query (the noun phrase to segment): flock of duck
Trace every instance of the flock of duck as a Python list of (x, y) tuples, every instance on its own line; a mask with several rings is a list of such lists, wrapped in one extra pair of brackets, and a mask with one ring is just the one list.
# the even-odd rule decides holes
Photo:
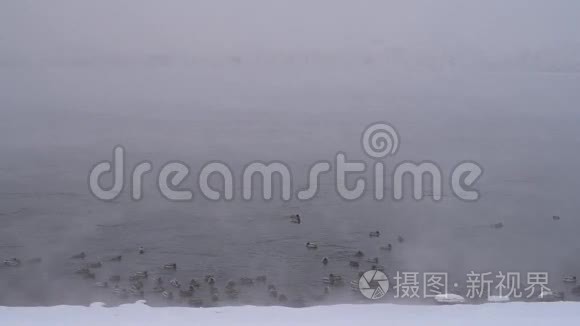
[[(97, 280), (95, 270), (100, 269), (105, 264), (113, 264), (123, 261), (122, 255), (110, 257), (102, 261), (86, 262), (88, 256), (84, 251), (70, 257), (71, 260), (84, 261), (74, 273), (83, 279), (94, 282), (94, 287), (110, 290), (112, 294), (121, 299), (137, 298), (142, 299), (150, 295), (154, 295), (168, 302), (183, 303), (196, 307), (211, 306), (222, 300), (237, 300), (243, 287), (262, 286), (268, 299), (279, 304), (284, 304), (288, 303), (288, 297), (284, 294), (273, 284), (269, 284), (266, 274), (253, 277), (242, 277), (237, 280), (227, 280), (220, 291), (215, 275), (209, 274), (200, 279), (193, 278), (183, 285), (177, 278), (163, 278), (169, 273), (176, 271), (178, 267), (177, 263), (169, 263), (160, 267), (164, 272), (162, 276), (153, 274), (145, 270), (136, 272), (128, 276), (125, 283), (121, 275), (110, 275), (104, 279)], [(341, 287), (345, 285), (343, 277), (335, 273), (331, 273), (321, 279), (324, 286), (323, 294), (315, 298), (320, 300), (329, 295), (334, 287)], [(42, 262), (42, 258), (35, 258), (23, 261), (17, 258), (4, 259), (3, 265), (9, 267), (18, 267), (24, 264), (37, 264)], [(352, 254), (352, 258), (347, 265), (358, 270), (366, 254), (359, 250)], [(545, 292), (538, 299), (545, 301), (555, 301), (564, 299), (564, 294), (559, 292)], [(365, 260), (371, 270), (385, 271), (385, 267), (379, 264), (379, 257), (370, 257)], [(349, 283), (352, 290), (358, 293), (358, 280), (366, 270), (358, 272), (358, 278)], [(290, 223), (301, 224), (303, 220), (298, 213), (290, 216)], [(575, 285), (577, 281), (576, 276), (565, 276), (562, 282)], [(454, 294), (447, 294), (441, 299), (445, 302), (456, 300), (461, 297)], [(306, 245), (307, 250), (317, 250), (319, 245), (315, 242), (309, 241)], [(381, 238), (381, 231), (370, 231), (368, 235), (371, 238)], [(378, 249), (385, 251), (390, 251), (394, 248), (390, 242)], [(571, 289), (573, 294), (580, 296), (580, 284)], [(139, 247), (137, 251), (138, 255), (146, 255), (145, 247)], [(324, 265), (329, 264), (330, 259), (324, 256), (320, 262)], [(406, 240), (400, 234), (397, 238), (397, 243), (402, 243)], [(503, 228), (503, 223), (492, 224), (492, 228)], [(559, 220), (558, 216), (554, 216), (553, 220)], [(146, 292), (146, 285), (150, 286)], [(449, 295), (456, 296), (452, 299)]]

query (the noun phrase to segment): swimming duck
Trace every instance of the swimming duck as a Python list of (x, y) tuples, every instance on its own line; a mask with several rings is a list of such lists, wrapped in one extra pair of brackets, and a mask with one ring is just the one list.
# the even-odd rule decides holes
[(177, 268), (177, 264), (175, 263), (170, 263), (172, 264), (167, 264), (163, 266), (163, 269), (170, 270), (176, 270)]
[(240, 284), (243, 285), (250, 286), (254, 284), (254, 280), (252, 278), (246, 277), (241, 277), (240, 280)]
[(576, 283), (577, 281), (577, 280), (576, 276), (568, 275), (563, 278), (563, 282), (568, 283)]
[(21, 265), (21, 261), (17, 258), (10, 258), (12, 259), (7, 259), (3, 262), (5, 266), (16, 267)]
[(317, 249), (318, 247), (316, 243), (312, 242), (307, 242), (306, 245), (307, 248), (310, 249)]
[(323, 257), (322, 260), (323, 265), (327, 265), (329, 261), (327, 257)]
[(499, 223), (492, 224), (492, 227), (496, 229), (499, 229), (504, 227), (504, 224), (501, 222), (497, 222)]
[(188, 301), (188, 305), (194, 307), (202, 307), (203, 305), (203, 300), (198, 298), (193, 298)]
[(327, 277), (323, 278), (323, 282), (326, 284), (328, 284), (334, 286), (338, 286), (344, 284), (341, 276), (336, 274), (332, 274), (332, 273)]
[(359, 263), (356, 261), (350, 261), (349, 264), (349, 266), (357, 268), (359, 267)]
[(369, 235), (369, 237), (380, 237), (380, 231), (373, 231), (375, 232), (370, 232)]
[(379, 261), (378, 257), (373, 257), (375, 258), (370, 258), (366, 260), (370, 263), (378, 264)]
[(260, 283), (265, 283), (267, 280), (267, 276), (265, 275), (261, 275), (256, 277), (256, 281)]
[(206, 283), (211, 284), (215, 284), (216, 281), (214, 276), (210, 274), (208, 275), (206, 275), (205, 278)]
[(187, 297), (192, 297), (194, 292), (194, 290), (193, 286), (190, 285), (188, 289), (189, 290), (180, 290), (179, 293), (180, 297), (184, 298)]
[(95, 285), (95, 287), (102, 288), (108, 288), (108, 286), (109, 286), (107, 282), (96, 282)]
[(172, 300), (173, 298), (173, 293), (170, 291), (163, 291), (162, 293), (162, 297), (168, 300)]
[(397, 238), (399, 243), (400, 243), (404, 242), (404, 238), (400, 235), (399, 234), (398, 238)]
[(390, 243), (385, 246), (381, 246), (380, 248), (381, 250), (390, 251), (392, 250), (392, 246)]
[(301, 224), (301, 218), (299, 214), (295, 214), (290, 216), (291, 222), (297, 224)]
[(82, 252), (78, 254), (72, 256), (71, 259), (84, 259), (86, 256), (85, 252)]
[(116, 283), (120, 282), (121, 278), (121, 276), (119, 275), (113, 275), (109, 277), (109, 282), (114, 282)]
[(200, 288), (201, 286), (201, 284), (194, 279), (191, 279), (190, 284), (190, 286), (193, 286), (195, 288)]
[(172, 279), (171, 281), (170, 279), (170, 283), (169, 281), (170, 285), (171, 285), (176, 288), (180, 288), (181, 286), (180, 282), (176, 279)]
[(143, 255), (145, 253), (145, 249), (142, 245), (140, 248), (139, 246), (139, 255)]
[(363, 252), (359, 250), (359, 251), (356, 252), (354, 256), (357, 257), (363, 257), (364, 255), (364, 253)]
[(229, 280), (226, 284), (226, 289), (231, 289), (235, 287), (236, 285), (235, 281), (231, 280)]
[(556, 215), (551, 218), (555, 221), (560, 220), (560, 216), (556, 216)]
[(116, 256), (109, 259), (109, 261), (114, 262), (118, 262), (122, 260), (122, 256), (120, 255), (118, 256)]
[(138, 280), (133, 282), (132, 281), (131, 286), (139, 290), (143, 289), (144, 285), (142, 281), (140, 280)]

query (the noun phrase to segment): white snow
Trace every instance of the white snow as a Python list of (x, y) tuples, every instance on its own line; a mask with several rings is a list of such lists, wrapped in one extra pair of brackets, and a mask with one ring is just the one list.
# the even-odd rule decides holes
[(382, 304), (322, 306), (304, 308), (268, 307), (243, 306), (239, 307), (202, 308), (169, 307), (163, 308), (150, 307), (141, 302), (137, 303), (108, 308), (97, 302), (89, 307), (73, 306), (38, 307), (0, 307), (0, 325), (18, 326), (23, 325), (80, 325), (84, 326), (103, 325), (133, 325), (137, 326), (150, 325), (164, 326), (195, 325), (356, 325), (362, 326), (379, 324), (392, 325), (486, 325), (554, 325), (562, 322), (572, 326), (580, 321), (580, 303), (565, 302), (553, 303), (515, 303), (472, 305), (431, 306)]

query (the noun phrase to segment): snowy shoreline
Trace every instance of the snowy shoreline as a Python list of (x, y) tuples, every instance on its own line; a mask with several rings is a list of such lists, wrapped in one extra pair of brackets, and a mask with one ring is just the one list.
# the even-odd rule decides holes
[(93, 304), (89, 307), (77, 306), (33, 307), (0, 307), (0, 325), (173, 325), (188, 325), (192, 323), (204, 325), (351, 325), (355, 323), (388, 323), (394, 325), (521, 325), (527, 324), (542, 325), (580, 321), (580, 303), (570, 302), (546, 303), (523, 303), (519, 302), (499, 304), (435, 306), (380, 304), (320, 306), (301, 308), (244, 306), (236, 307), (202, 308), (170, 307), (158, 308), (150, 307), (141, 301), (133, 304), (127, 304), (116, 307), (105, 307), (100, 303)]

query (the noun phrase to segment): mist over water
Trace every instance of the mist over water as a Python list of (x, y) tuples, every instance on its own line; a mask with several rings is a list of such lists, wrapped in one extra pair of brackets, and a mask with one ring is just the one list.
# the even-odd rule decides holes
[[(465, 283), (467, 272), (549, 272), (553, 288), (562, 289), (561, 276), (580, 273), (577, 254), (580, 247), (577, 197), (580, 135), (578, 131), (580, 70), (576, 1), (493, 1), (472, 5), (459, 1), (354, 2), (342, 1), (244, 1), (174, 1), (169, 4), (146, 1), (99, 2), (57, 1), (34, 3), (16, 1), (0, 4), (0, 259), (43, 257), (43, 263), (16, 268), (0, 267), (0, 305), (83, 304), (100, 300), (114, 302), (112, 295), (73, 274), (83, 264), (68, 258), (84, 250), (87, 263), (122, 254), (124, 261), (95, 270), (97, 281), (142, 270), (183, 281), (214, 273), (222, 286), (227, 280), (264, 275), (291, 299), (302, 299), (308, 304), (364, 301), (343, 289), (321, 302), (313, 300), (325, 290), (320, 278), (336, 272), (348, 280), (357, 279), (358, 270), (347, 266), (356, 251), (362, 250), (367, 258), (378, 257), (390, 276), (399, 271), (450, 273), (450, 282)], [(392, 201), (389, 186), (382, 202), (367, 196), (353, 202), (338, 198), (331, 176), (322, 177), (318, 196), (310, 201), (243, 201), (238, 183), (233, 202), (209, 202), (197, 191), (197, 173), (205, 163), (219, 159), (231, 167), (239, 181), (244, 166), (253, 161), (283, 161), (292, 168), (295, 191), (306, 186), (310, 166), (320, 160), (332, 160), (338, 151), (346, 152), (348, 159), (372, 162), (359, 145), (364, 128), (375, 121), (386, 121), (396, 127), (401, 139), (399, 153), (385, 160), (388, 173), (403, 160), (438, 162), (447, 181), (453, 166), (466, 159), (478, 162), (485, 170), (477, 185), (482, 198), (473, 204), (456, 199), (446, 184), (443, 201), (436, 203), (429, 198), (416, 202), (408, 192), (402, 202)], [(90, 194), (87, 179), (92, 165), (111, 158), (114, 145), (123, 145), (127, 152), (128, 168), (146, 159), (153, 163), (153, 172), (145, 177), (144, 199), (132, 202), (127, 188), (114, 202), (101, 202)], [(193, 202), (177, 203), (165, 200), (158, 192), (155, 177), (163, 163), (176, 160), (188, 163), (192, 172), (183, 185), (195, 191)], [(265, 289), (254, 288), (238, 302), (272, 304)], [(301, 225), (291, 224), (286, 216), (298, 213), (304, 218)], [(161, 265), (174, 262), (179, 265), (176, 273), (160, 270)], [(306, 250), (306, 241), (318, 241), (318, 250)], [(367, 235), (377, 229), (383, 234), (378, 240)], [(368, 270), (373, 265), (362, 260), (360, 270)], [(378, 249), (392, 242), (391, 253)], [(136, 253), (139, 246), (146, 247), (146, 255)], [(325, 255), (331, 262), (325, 267), (320, 262)], [(489, 227), (502, 221), (502, 229)], [(153, 295), (145, 299), (161, 301)]]

